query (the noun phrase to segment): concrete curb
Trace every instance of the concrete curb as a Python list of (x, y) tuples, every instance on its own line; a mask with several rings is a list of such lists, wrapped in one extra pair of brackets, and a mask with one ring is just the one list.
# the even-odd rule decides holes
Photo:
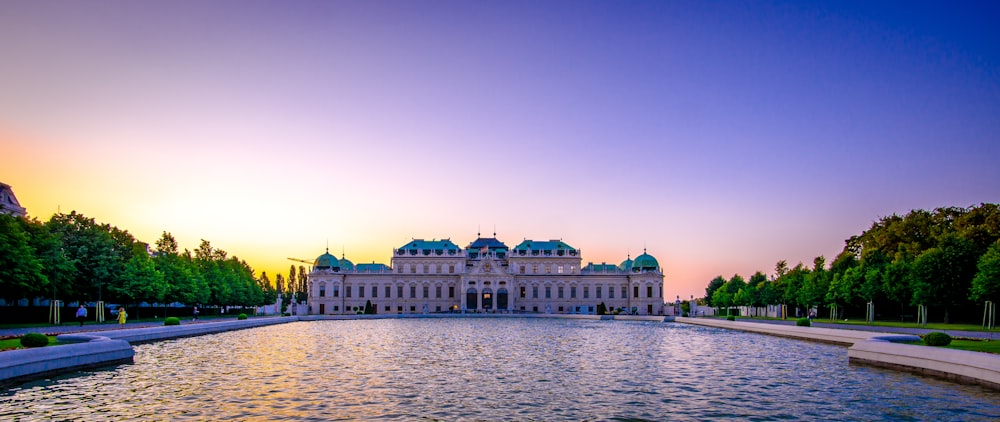
[(36, 378), (80, 370), (133, 362), (134, 351), (128, 342), (95, 335), (74, 334), (72, 340), (74, 344), (8, 351), (0, 353), (0, 385), (20, 382)]
[(59, 342), (68, 344), (38, 348), (13, 350), (0, 353), (0, 386), (4, 386), (56, 374), (133, 362), (134, 351), (131, 344), (194, 336), (298, 321), (299, 317), (275, 317), (273, 318), (253, 318), (245, 320), (114, 330), (91, 333), (84, 332), (80, 333), (62, 334), (56, 337)]
[(710, 319), (678, 317), (675, 321), (689, 324), (739, 330), (777, 336), (848, 346), (848, 355), (850, 363), (879, 367), (931, 376), (966, 384), (975, 384), (1000, 390), (1000, 355), (896, 343), (921, 340), (917, 335), (897, 334), (813, 327), (803, 327)]

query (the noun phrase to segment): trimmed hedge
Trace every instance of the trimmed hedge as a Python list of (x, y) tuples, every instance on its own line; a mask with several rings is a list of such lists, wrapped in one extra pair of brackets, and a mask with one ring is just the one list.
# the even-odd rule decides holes
[(48, 336), (40, 333), (28, 333), (20, 338), (20, 342), (21, 346), (26, 348), (41, 347), (47, 346), (49, 342)]
[(180, 321), (178, 317), (167, 317), (169, 318), (165, 318), (164, 323), (165, 326), (180, 325)]
[(246, 320), (248, 318), (247, 315), (248, 314), (242, 313), (238, 315), (238, 320)]
[(923, 338), (923, 342), (930, 346), (946, 346), (950, 344), (952, 340), (951, 336), (945, 333), (941, 332), (933, 332), (926, 334)]
[(736, 319), (734, 315), (730, 315), (725, 318), (729, 321), (735, 321)]
[(809, 318), (803, 317), (804, 318), (799, 318), (796, 322), (797, 327), (798, 326), (803, 326), (807, 327), (811, 326), (811, 322)]

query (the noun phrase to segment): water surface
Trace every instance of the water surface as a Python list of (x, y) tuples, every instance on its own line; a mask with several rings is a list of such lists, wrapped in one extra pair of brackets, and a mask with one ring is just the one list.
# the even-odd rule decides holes
[(356, 419), (507, 420), (702, 420), (713, 419), (764, 420), (995, 420), (1000, 419), (1000, 393), (881, 369), (848, 365), (846, 349), (840, 347), (727, 330), (668, 323), (545, 319), (405, 319), (299, 322), (135, 346), (135, 364), (28, 383), (0, 395), (0, 418), (110, 420), (154, 419), (186, 420), (352, 420)]

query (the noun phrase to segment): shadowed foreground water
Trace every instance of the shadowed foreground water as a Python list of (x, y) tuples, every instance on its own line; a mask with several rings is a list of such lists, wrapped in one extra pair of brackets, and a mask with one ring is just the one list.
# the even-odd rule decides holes
[(25, 384), (0, 396), (0, 417), (5, 419), (154, 420), (274, 420), (433, 419), (450, 420), (697, 420), (716, 419), (765, 420), (1000, 420), (1000, 393), (891, 371), (848, 365), (845, 348), (732, 331), (668, 323), (533, 319), (402, 319), (390, 320), (300, 322), (136, 346), (135, 364)]

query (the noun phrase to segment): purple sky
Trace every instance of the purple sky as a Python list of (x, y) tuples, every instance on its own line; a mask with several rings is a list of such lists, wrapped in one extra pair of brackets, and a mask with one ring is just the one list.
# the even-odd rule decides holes
[(148, 243), (170, 230), (190, 250), (203, 238), (270, 274), (287, 271), (289, 257), (312, 259), (328, 244), (356, 262), (388, 262), (391, 250), (414, 238), (450, 238), (464, 247), (481, 227), (512, 246), (524, 239), (560, 238), (583, 251), (584, 261), (618, 262), (647, 248), (666, 267), (666, 296), (700, 296), (712, 276), (772, 272), (776, 260), (811, 262), (818, 254), (832, 260), (847, 237), (861, 232), (879, 217), (912, 209), (1000, 202), (1000, 6), (995, 2), (720, 2), (259, 1), (7, 1), (0, 4), (0, 181), (11, 184), (31, 215), (46, 220), (55, 210), (74, 210), (129, 230)]

